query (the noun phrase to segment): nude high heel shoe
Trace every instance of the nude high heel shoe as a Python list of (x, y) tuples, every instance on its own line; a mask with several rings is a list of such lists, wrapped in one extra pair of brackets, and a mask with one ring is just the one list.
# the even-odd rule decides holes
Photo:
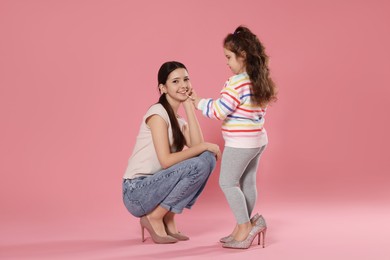
[(144, 216), (140, 218), (140, 222), (142, 234), (142, 242), (144, 242), (145, 241), (144, 232), (145, 227), (148, 231), (154, 243), (158, 244), (162, 244), (175, 243), (179, 241), (175, 238), (168, 235), (166, 236), (159, 236), (154, 230), (146, 216)]
[[(231, 235), (223, 237), (219, 241), (222, 243), (224, 243), (232, 241), (235, 238)], [(256, 222), (259, 218), (263, 218), (262, 216), (257, 213), (250, 219), (250, 220), (252, 224), (255, 224)]]
[(189, 240), (189, 237), (180, 232), (176, 233), (174, 233), (170, 232), (166, 224), (164, 223), (165, 230), (168, 235), (175, 238), (180, 241), (184, 241)]
[(177, 233), (171, 233), (166, 227), (166, 231), (168, 235), (175, 238), (180, 241), (184, 241), (189, 240), (189, 237), (185, 235), (184, 234), (179, 232)]

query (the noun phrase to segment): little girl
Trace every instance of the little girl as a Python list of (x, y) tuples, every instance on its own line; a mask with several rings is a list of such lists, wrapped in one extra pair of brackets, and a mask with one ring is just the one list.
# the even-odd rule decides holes
[(264, 47), (257, 37), (247, 27), (239, 26), (233, 34), (228, 34), (224, 40), (224, 52), (227, 59), (227, 63), (234, 75), (225, 84), (218, 99), (202, 99), (193, 92), (191, 97), (197, 109), (201, 110), (205, 117), (219, 120), (223, 120), (222, 131), (225, 142), (225, 146), (222, 158), (219, 184), (237, 221), (237, 225), (229, 236), (220, 239), (224, 248), (249, 248), (255, 237), (263, 233), (263, 247), (266, 228), (265, 219), (257, 214), (251, 219), (250, 218), (257, 199), (256, 180), (259, 159), (268, 142), (267, 134), (264, 125), (266, 108), (269, 103), (276, 100), (276, 88), (269, 74), (268, 57), (264, 51)]

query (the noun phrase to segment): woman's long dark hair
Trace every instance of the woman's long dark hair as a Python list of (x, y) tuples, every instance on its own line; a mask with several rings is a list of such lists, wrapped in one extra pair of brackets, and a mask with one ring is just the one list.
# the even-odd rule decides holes
[(252, 94), (254, 97), (253, 102), (261, 106), (266, 105), (272, 101), (276, 101), (276, 87), (273, 81), (270, 77), (268, 62), (269, 58), (265, 52), (265, 48), (256, 35), (252, 33), (249, 29), (243, 26), (238, 26), (235, 32), (226, 36), (223, 43), (224, 48), (229, 50), (236, 54), (236, 57), (242, 57), (245, 59), (246, 71), (250, 78), (252, 85)]
[[(180, 126), (175, 113), (173, 110), (166, 97), (166, 94), (160, 92), (161, 95), (158, 102), (164, 107), (168, 114), (170, 121), (172, 129), (173, 137), (173, 146), (176, 147), (176, 151), (181, 151), (184, 147), (186, 145), (186, 141), (184, 136), (180, 128)], [(179, 68), (187, 69), (184, 64), (176, 61), (171, 61), (163, 63), (158, 72), (158, 85), (163, 84), (165, 85), (167, 80), (170, 73)]]

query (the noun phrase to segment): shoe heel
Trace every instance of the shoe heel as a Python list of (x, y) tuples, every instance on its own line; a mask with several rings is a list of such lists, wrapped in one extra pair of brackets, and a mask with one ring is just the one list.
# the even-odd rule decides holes
[(150, 235), (154, 243), (161, 244), (176, 243), (178, 240), (175, 238), (168, 235), (166, 236), (161, 236), (157, 235), (146, 216), (144, 216), (140, 218), (140, 222), (142, 233), (142, 242), (146, 241), (145, 240), (144, 235), (144, 229), (146, 228)]
[(264, 249), (265, 245), (265, 237), (267, 229), (265, 229), (259, 233), (259, 246), (260, 244), (260, 236), (262, 233), (262, 246)]
[(141, 230), (142, 242), (146, 241), (145, 240), (144, 232), (144, 228), (141, 224)]

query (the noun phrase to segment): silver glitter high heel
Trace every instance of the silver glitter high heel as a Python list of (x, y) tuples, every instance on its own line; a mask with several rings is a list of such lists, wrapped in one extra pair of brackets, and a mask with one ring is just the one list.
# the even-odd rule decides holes
[(262, 244), (264, 249), (264, 245), (265, 233), (267, 228), (261, 225), (259, 225), (255, 224), (252, 228), (246, 239), (242, 241), (237, 241), (233, 239), (232, 241), (224, 243), (222, 246), (225, 248), (240, 249), (248, 249), (251, 245), (256, 236), (258, 237), (258, 245), (260, 245), (261, 235), (262, 233), (263, 235), (263, 242)]
[(261, 216), (260, 216), (255, 223), (255, 225), (259, 226), (262, 230), (263, 231), (260, 231), (258, 244), (260, 245), (260, 235), (262, 235), (262, 246), (264, 249), (265, 245), (265, 237), (267, 229), (267, 225), (264, 218)]
[[(257, 222), (259, 218), (261, 218), (265, 225), (265, 221), (263, 217), (257, 213), (250, 219), (250, 220), (253, 226), (256, 222)], [(232, 241), (235, 238), (231, 235), (229, 235), (224, 237), (219, 240), (222, 243), (224, 243)]]

